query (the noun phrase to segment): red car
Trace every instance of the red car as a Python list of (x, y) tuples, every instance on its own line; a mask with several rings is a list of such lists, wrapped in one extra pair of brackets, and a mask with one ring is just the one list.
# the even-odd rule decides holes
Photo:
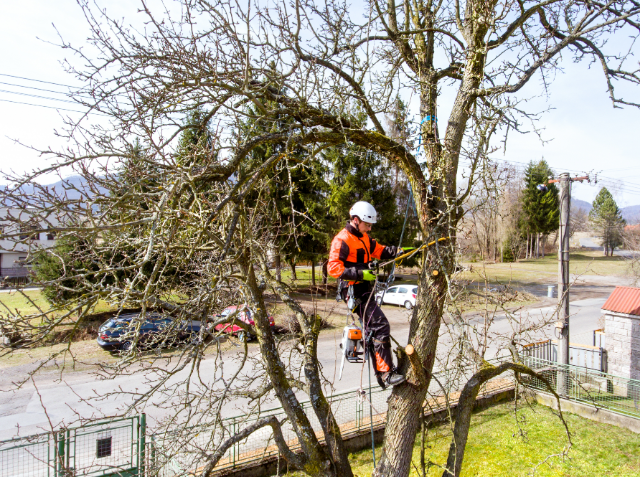
[[(225, 317), (235, 312), (239, 309), (242, 310), (236, 315), (236, 319), (240, 320), (250, 325), (254, 325), (254, 322), (251, 310), (244, 305), (238, 306), (230, 306), (224, 309), (221, 314), (215, 316), (218, 318)], [(220, 324), (215, 327), (216, 332), (222, 330), (227, 333), (235, 334), (240, 340), (244, 340), (251, 341), (254, 337), (250, 333), (246, 333), (241, 327), (234, 324)], [(269, 320), (271, 328), (275, 325), (274, 318), (269, 315)]]

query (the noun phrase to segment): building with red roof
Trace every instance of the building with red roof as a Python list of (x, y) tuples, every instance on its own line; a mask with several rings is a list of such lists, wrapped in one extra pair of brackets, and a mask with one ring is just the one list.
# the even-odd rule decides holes
[(634, 379), (640, 379), (640, 288), (618, 286), (613, 292), (602, 307), (605, 319), (606, 346), (608, 366), (608, 372), (614, 375)]

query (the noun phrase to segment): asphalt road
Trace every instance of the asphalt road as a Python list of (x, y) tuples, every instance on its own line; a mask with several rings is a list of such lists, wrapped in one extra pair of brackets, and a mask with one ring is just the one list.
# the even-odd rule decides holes
[[(37, 375), (32, 383), (28, 383), (20, 390), (0, 393), (0, 439), (12, 438), (18, 433), (23, 436), (75, 421), (80, 417), (87, 418), (117, 415), (122, 412), (123, 406), (131, 402), (134, 396), (120, 393), (140, 393), (150, 388), (154, 378), (153, 373), (143, 371), (106, 380), (99, 380), (91, 370), (86, 369), (62, 374), (48, 372)], [(368, 370), (359, 364), (346, 363), (342, 379), (338, 381), (338, 370), (341, 356), (339, 346), (342, 330), (338, 328), (322, 333), (318, 345), (318, 356), (325, 376), (333, 385), (336, 393), (368, 385)], [(553, 321), (554, 306), (529, 307), (509, 317), (504, 314), (497, 314), (491, 326), (486, 358), (493, 358), (499, 351), (500, 343), (523, 323), (532, 322), (538, 323), (542, 320)], [(570, 342), (592, 344), (592, 330), (599, 328), (600, 308), (606, 298), (599, 297), (571, 301)], [(403, 345), (407, 343), (410, 311), (386, 304), (383, 308), (391, 324), (393, 336)], [(200, 376), (212, 383), (220, 375), (219, 363), (211, 357), (201, 362)], [(159, 406), (159, 401), (145, 409), (151, 423), (173, 411)], [(236, 348), (225, 353), (224, 374), (229, 377), (237, 368), (237, 363), (231, 358), (238, 353)], [(12, 388), (10, 382), (16, 378), (11, 369), (0, 369), (2, 390)], [(230, 416), (242, 413), (244, 402), (236, 401), (227, 405), (223, 410), (224, 414)], [(451, 349), (452, 338), (444, 333), (440, 340), (438, 353), (444, 355)], [(553, 326), (548, 326), (544, 329), (529, 336), (532, 341), (553, 336)], [(178, 383), (188, 375), (191, 369), (186, 369), (173, 375), (169, 383)], [(471, 324), (482, 327), (484, 320), (482, 314), (470, 317)], [(257, 353), (256, 344), (250, 346), (252, 355)]]
[[(582, 237), (578, 240), (580, 241), (580, 246), (588, 249), (600, 251), (605, 251), (599, 239), (592, 237)], [(632, 257), (638, 253), (628, 250), (619, 250), (614, 250), (613, 254), (617, 256), (628, 257)]]

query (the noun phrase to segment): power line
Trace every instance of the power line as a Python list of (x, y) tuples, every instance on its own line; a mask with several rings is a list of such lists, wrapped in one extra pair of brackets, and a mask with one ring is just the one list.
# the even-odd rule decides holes
[(62, 86), (74, 89), (80, 89), (78, 88), (80, 87), (63, 84), (52, 82), (41, 80), (29, 78), (18, 76), (8, 74), (4, 74), (0, 73), (0, 76), (2, 76), (31, 81), (42, 83), (50, 84), (60, 86)]
[[(602, 183), (618, 190), (621, 192), (633, 195), (640, 195), (640, 184), (632, 183), (615, 178), (600, 176), (599, 174), (595, 174), (598, 183)], [(493, 158), (490, 159), (494, 161), (506, 163), (515, 167), (517, 171), (524, 172), (529, 163), (512, 160)], [(580, 171), (571, 169), (550, 166), (551, 169), (557, 172), (561, 170), (564, 172), (568, 172), (574, 174), (581, 174), (585, 172), (584, 170)]]
[(55, 101), (63, 102), (77, 105), (78, 103), (74, 101), (71, 101), (62, 99), (43, 96), (39, 95), (35, 95), (27, 93), (16, 92), (7, 90), (4, 90), (0, 89), (0, 93), (6, 93), (19, 95), (24, 96)]
[(58, 94), (62, 94), (67, 96), (71, 93), (66, 92), (47, 89), (30, 86), (22, 85), (13, 83), (9, 83), (0, 81), (0, 84), (5, 85), (22, 88), (35, 90), (40, 91), (53, 93)]
[(7, 102), (15, 104), (27, 105), (31, 106), (40, 107), (51, 109), (64, 111), (75, 112), (83, 114), (87, 114), (103, 116), (108, 116), (100, 113), (83, 111), (74, 110), (63, 108), (52, 106), (42, 105), (22, 102), (3, 99), (0, 99), (1, 102)]

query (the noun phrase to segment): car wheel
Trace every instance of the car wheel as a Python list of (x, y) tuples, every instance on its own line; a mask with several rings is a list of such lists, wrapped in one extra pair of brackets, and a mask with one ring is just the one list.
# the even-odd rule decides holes
[(406, 302), (405, 300), (404, 306), (407, 310), (411, 310), (413, 307), (412, 303), (411, 302), (407, 300)]

